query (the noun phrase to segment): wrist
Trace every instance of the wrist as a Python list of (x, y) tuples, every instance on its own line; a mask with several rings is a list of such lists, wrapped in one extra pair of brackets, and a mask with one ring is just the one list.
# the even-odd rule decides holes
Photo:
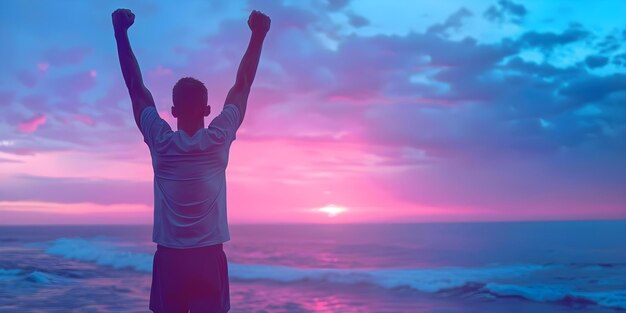
[(261, 30), (253, 30), (252, 33), (253, 36), (260, 37), (265, 37), (265, 36), (267, 33), (267, 31)]
[(261, 41), (265, 39), (267, 32), (263, 31), (253, 31), (251, 36), (253, 40), (261, 40)]
[(117, 38), (117, 36), (126, 35), (127, 33), (127, 29), (114, 28), (114, 33)]

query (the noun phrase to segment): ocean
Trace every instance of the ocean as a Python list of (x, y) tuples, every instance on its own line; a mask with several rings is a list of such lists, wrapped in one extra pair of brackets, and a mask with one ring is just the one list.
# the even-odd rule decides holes
[[(323, 224), (231, 225), (231, 240), (224, 245), (228, 259), (231, 284), (231, 312), (566, 312), (618, 312), (626, 310), (626, 221), (570, 221), (562, 222), (450, 223), (415, 224)], [(151, 226), (4, 226), (0, 227), (0, 312), (148, 312), (152, 259), (156, 246), (151, 241)]]

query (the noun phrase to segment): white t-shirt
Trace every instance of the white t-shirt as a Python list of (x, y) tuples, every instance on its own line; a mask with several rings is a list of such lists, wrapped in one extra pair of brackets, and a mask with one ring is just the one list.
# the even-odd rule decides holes
[(154, 106), (146, 108), (141, 112), (140, 126), (144, 139), (150, 150), (154, 174), (154, 214), (153, 241), (163, 246), (175, 248), (192, 248), (222, 243), (230, 239), (227, 221), (226, 190), (226, 181), (225, 172), (228, 162), (229, 150), (241, 121), (241, 115), (238, 108), (232, 104), (226, 104), (220, 114), (205, 128), (199, 130), (191, 137), (183, 131), (173, 131), (170, 127), (158, 114)]

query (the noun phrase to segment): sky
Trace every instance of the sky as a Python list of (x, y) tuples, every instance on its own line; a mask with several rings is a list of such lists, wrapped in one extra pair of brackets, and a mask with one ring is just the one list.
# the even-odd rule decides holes
[(137, 16), (128, 34), (148, 88), (152, 91), (159, 114), (175, 128), (175, 120), (170, 114), (172, 87), (178, 79), (190, 75), (206, 83), (212, 112), (206, 124), (220, 112), (251, 33), (245, 21), (252, 8), (265, 12), (272, 20), (243, 123), (232, 146), (227, 174), (229, 222), (234, 223), (355, 223), (626, 219), (626, 30), (626, 1), (514, 1), (506, 0), (452, 1), (382, 1), (373, 0), (263, 1), (15, 1), (0, 1), (0, 60), (0, 224), (152, 224), (152, 171), (149, 152), (134, 122), (130, 102), (119, 67), (110, 13), (120, 7), (130, 8)]

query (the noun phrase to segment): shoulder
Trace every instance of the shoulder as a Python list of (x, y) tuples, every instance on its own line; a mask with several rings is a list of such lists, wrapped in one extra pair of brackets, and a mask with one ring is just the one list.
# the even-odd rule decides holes
[(228, 104), (225, 104), (223, 109), (223, 113), (230, 115), (235, 122), (237, 126), (238, 127), (241, 123), (241, 111), (238, 105), (230, 103), (226, 103)]
[(222, 110), (230, 110), (234, 111), (235, 114), (240, 115), (241, 113), (239, 107), (235, 104), (229, 103), (224, 105), (224, 109)]
[(147, 106), (143, 108), (140, 110), (139, 115), (143, 120), (144, 116), (147, 117), (155, 115), (158, 116), (158, 113), (155, 106)]
[[(140, 127), (143, 128), (149, 126), (152, 124), (162, 126), (167, 126), (169, 129), (169, 124), (161, 117), (155, 106), (149, 106), (145, 108), (140, 112)], [(146, 125), (142, 124), (146, 123)]]
[(158, 112), (154, 106), (150, 106), (143, 109), (141, 113), (139, 125), (141, 133), (144, 135), (144, 139), (148, 145), (156, 145), (158, 141), (162, 140), (164, 135), (171, 133), (171, 128), (168, 123), (159, 116)]
[(156, 107), (152, 106), (148, 106), (140, 110), (139, 115), (138, 126), (142, 129), (146, 127), (147, 124), (151, 124), (155, 121), (159, 119), (160, 117), (156, 109)]

